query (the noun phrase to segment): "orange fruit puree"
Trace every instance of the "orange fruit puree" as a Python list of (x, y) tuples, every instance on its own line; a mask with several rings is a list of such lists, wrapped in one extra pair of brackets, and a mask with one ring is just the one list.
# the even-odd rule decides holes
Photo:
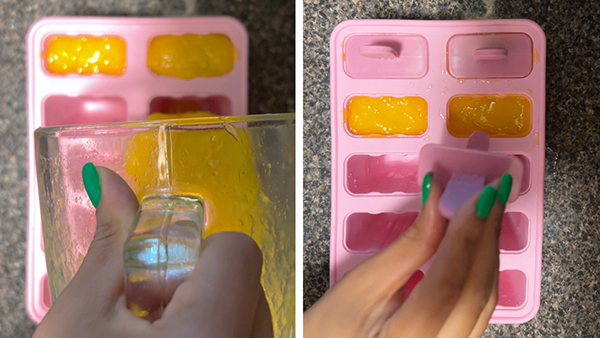
[[(135, 134), (128, 147), (127, 158), (124, 169), (133, 182), (133, 187), (140, 201), (158, 187), (170, 187), (173, 194), (199, 196), (204, 202), (206, 219), (205, 236), (222, 231), (238, 231), (250, 235), (263, 250), (264, 267), (269, 267), (269, 274), (263, 273), (262, 282), (272, 312), (276, 336), (285, 336), (281, 331), (290, 326), (293, 319), (293, 308), (286, 308), (283, 304), (293, 304), (293, 293), (285, 289), (293, 286), (283, 284), (288, 271), (284, 267), (288, 265), (293, 266), (293, 250), (280, 248), (280, 238), (294, 234), (274, 231), (273, 216), (276, 212), (275, 206), (262, 191), (261, 177), (268, 180), (268, 174), (260, 173), (256, 169), (252, 144), (253, 140), (245, 129), (226, 125), (224, 129), (191, 129), (172, 128), (164, 130), (159, 129)], [(213, 115), (206, 112), (190, 112), (192, 113), (170, 114), (155, 113), (150, 115), (149, 120), (180, 119)], [(221, 123), (215, 117), (215, 124)]]
[(473, 95), (457, 96), (452, 98), (449, 103), (449, 111), (447, 123), (447, 127), (450, 134), (456, 137), (468, 137), (475, 131), (482, 131), (487, 133), (491, 137), (523, 137), (530, 133), (531, 125), (531, 104), (528, 98), (523, 95), (505, 94), (500, 94), (496, 95)]
[(126, 45), (124, 40), (118, 37), (113, 37), (107, 36), (103, 37), (81, 36), (57, 36), (50, 41), (44, 56), (47, 71), (54, 74), (60, 74), (62, 75), (71, 73), (86, 74), (93, 74), (97, 73), (113, 75), (119, 75), (124, 72), (126, 65)]
[(225, 75), (233, 69), (236, 56), (236, 52), (235, 47), (229, 37), (223, 34), (210, 34), (206, 35), (190, 34), (185, 34), (180, 36), (166, 35), (156, 37), (151, 40), (148, 52), (148, 66), (155, 74), (181, 78), (187, 80), (198, 77), (213, 77)]
[[(203, 198), (207, 212), (207, 219), (206, 235), (220, 231), (241, 231), (249, 234), (253, 225), (259, 221), (261, 199), (266, 198), (262, 193), (255, 169), (247, 133), (235, 128), (233, 137), (226, 129), (183, 130), (171, 129), (163, 130), (159, 129), (136, 134), (131, 144), (125, 169), (137, 185), (138, 197), (140, 201), (148, 194), (159, 188), (170, 187), (173, 194), (194, 195)], [(149, 120), (181, 119), (195, 117), (216, 116), (207, 112), (189, 112), (191, 113), (171, 114), (154, 113), (150, 115)]]
[(357, 135), (396, 135), (400, 134), (409, 135), (419, 135), (424, 133), (427, 129), (427, 102), (422, 97), (402, 97), (382, 96), (378, 97), (360, 96), (355, 96), (350, 101), (346, 113), (346, 119), (348, 123), (348, 128), (351, 133)]

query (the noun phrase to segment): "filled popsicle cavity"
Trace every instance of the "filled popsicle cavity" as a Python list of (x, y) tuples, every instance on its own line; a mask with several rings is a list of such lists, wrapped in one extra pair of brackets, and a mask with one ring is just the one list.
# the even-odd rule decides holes
[(501, 94), (497, 95), (461, 95), (453, 97), (449, 102), (448, 107), (448, 111), (447, 128), (452, 136), (464, 138), (469, 137), (473, 132), (478, 131), (486, 132), (491, 137), (523, 137), (529, 134), (531, 127), (531, 102), (525, 95)]
[(355, 135), (370, 135), (381, 136), (404, 135), (422, 135), (427, 129), (427, 104), (426, 100), (420, 97), (412, 96), (403, 97), (383, 96), (376, 97), (364, 96), (355, 96), (349, 100), (346, 111), (346, 118), (349, 132)]
[(124, 71), (126, 67), (126, 43), (122, 38), (114, 36), (103, 36), (99, 37), (89, 36), (54, 36), (48, 41), (44, 57), (46, 70), (52, 74), (65, 75), (70, 73), (85, 75), (96, 74), (121, 75)]
[(227, 35), (221, 34), (208, 34), (204, 35), (194, 34), (185, 34), (180, 36), (168, 35), (156, 36), (151, 40), (148, 51), (148, 66), (153, 73), (160, 75), (180, 78), (187, 80), (199, 77), (209, 78), (221, 76), (227, 74), (232, 71), (236, 58), (236, 50), (234, 44)]

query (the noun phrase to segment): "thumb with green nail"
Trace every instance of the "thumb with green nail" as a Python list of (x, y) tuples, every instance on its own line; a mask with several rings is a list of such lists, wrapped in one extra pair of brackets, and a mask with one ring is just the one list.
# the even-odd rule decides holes
[[(394, 242), (384, 250), (357, 266), (332, 288), (311, 308), (304, 315), (304, 337), (386, 338), (407, 337), (448, 337), (457, 338), (480, 337), (486, 328), (498, 301), (499, 251), (499, 239), (504, 211), (512, 186), (512, 177), (507, 174), (485, 186), (483, 190), (469, 198), (454, 214), (450, 221), (441, 216), (438, 208), (443, 189), (432, 172), (424, 176), (422, 187), (422, 208), (416, 221)], [(422, 280), (408, 293), (408, 281), (428, 262), (428, 267)]]
[[(126, 306), (124, 291), (123, 247), (130, 232), (135, 225), (136, 214), (139, 207), (137, 197), (125, 181), (113, 171), (87, 162), (82, 169), (82, 181), (91, 203), (96, 209), (96, 230), (88, 251), (77, 273), (53, 304), (34, 334), (34, 338), (85, 337), (118, 337), (125, 338), (172, 337), (177, 338), (200, 336), (215, 338), (235, 337), (268, 338), (273, 336), (271, 314), (260, 281), (262, 266), (262, 254), (260, 249), (250, 237), (242, 233), (224, 232), (208, 236), (203, 243), (202, 253), (197, 261), (193, 271), (185, 281), (176, 288), (160, 319), (148, 320), (136, 317)], [(147, 298), (153, 298), (153, 285), (148, 286)]]

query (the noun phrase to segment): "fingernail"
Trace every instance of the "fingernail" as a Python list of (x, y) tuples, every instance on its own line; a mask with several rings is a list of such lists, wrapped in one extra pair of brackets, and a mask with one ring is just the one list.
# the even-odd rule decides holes
[(499, 186), (498, 191), (498, 195), (499, 201), (503, 206), (507, 203), (512, 187), (512, 185), (513, 179), (511, 175), (507, 173), (505, 173), (502, 177)]
[(497, 191), (490, 185), (486, 185), (484, 189), (479, 198), (478, 202), (476, 206), (476, 213), (481, 219), (485, 219), (490, 213), (492, 209), (497, 195)]
[(430, 193), (431, 183), (431, 178), (434, 174), (432, 172), (428, 172), (425, 176), (423, 180), (422, 189), (422, 203), (424, 206), (426, 202)]
[(98, 171), (97, 170), (93, 163), (89, 162), (83, 166), (82, 171), (82, 177), (84, 186), (90, 200), (96, 209), (97, 208), (101, 197), (101, 188)]

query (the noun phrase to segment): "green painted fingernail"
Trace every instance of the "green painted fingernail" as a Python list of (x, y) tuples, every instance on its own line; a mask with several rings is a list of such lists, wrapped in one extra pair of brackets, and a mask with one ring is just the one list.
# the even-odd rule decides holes
[(422, 203), (424, 206), (426, 202), (430, 193), (431, 183), (431, 178), (434, 174), (432, 172), (428, 172), (425, 176), (423, 180), (422, 189)]
[(101, 188), (98, 171), (97, 170), (93, 163), (89, 162), (83, 166), (82, 171), (82, 177), (84, 186), (90, 200), (96, 209), (97, 208), (101, 197)]
[(513, 179), (511, 175), (507, 173), (505, 173), (502, 177), (499, 186), (498, 191), (498, 195), (499, 201), (503, 206), (507, 203), (512, 187), (512, 185)]
[(476, 206), (476, 213), (481, 219), (485, 219), (490, 213), (492, 209), (497, 195), (497, 191), (490, 185), (486, 185), (484, 189), (479, 198), (478, 202)]

